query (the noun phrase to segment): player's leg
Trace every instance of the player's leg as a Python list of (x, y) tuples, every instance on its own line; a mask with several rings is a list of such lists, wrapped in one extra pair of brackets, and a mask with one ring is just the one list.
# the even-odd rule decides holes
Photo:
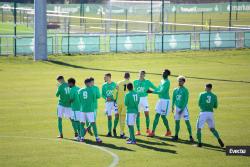
[(58, 138), (63, 138), (62, 123), (62, 119), (64, 111), (64, 108), (62, 106), (58, 105), (57, 110), (58, 124), (59, 135)]
[(140, 97), (140, 101), (138, 106), (138, 110), (139, 112), (137, 114), (136, 120), (136, 124), (137, 130), (136, 135), (141, 135), (140, 128), (140, 119), (141, 113), (140, 115), (141, 110), (143, 107), (143, 99), (144, 98)]
[(126, 137), (124, 132), (125, 126), (126, 112), (126, 110), (125, 105), (121, 105), (120, 108), (120, 113), (118, 108), (118, 110), (120, 118), (119, 117), (120, 123), (120, 138), (121, 138), (125, 139)]
[(113, 111), (114, 109), (115, 117), (114, 121), (113, 134), (116, 138), (117, 136), (117, 134), (116, 129), (119, 121), (119, 117), (118, 108), (117, 104), (114, 102)]
[(71, 108), (70, 110), (70, 116), (71, 114), (70, 118), (71, 122), (74, 132), (75, 138), (79, 137), (78, 136), (77, 128), (76, 119), (75, 110), (74, 112)]
[(109, 137), (112, 137), (112, 131), (111, 133), (112, 129), (112, 107), (113, 103), (107, 102), (105, 104), (105, 111), (107, 115), (108, 123), (108, 134), (105, 136)]
[(167, 118), (167, 116), (170, 110), (170, 100), (162, 100), (161, 107), (160, 105), (161, 109), (161, 117), (166, 128), (166, 131), (165, 136), (171, 136), (171, 132)]
[(83, 142), (84, 141), (84, 137), (86, 133), (85, 129), (86, 117), (86, 113), (80, 112), (80, 141)]
[(197, 131), (196, 135), (198, 142), (197, 146), (200, 147), (202, 147), (202, 136), (201, 129), (203, 128), (207, 118), (206, 114), (207, 113), (201, 112), (198, 118), (197, 123)]
[(178, 139), (178, 136), (180, 128), (180, 120), (181, 116), (179, 112), (179, 108), (176, 107), (175, 112), (174, 118), (175, 120), (175, 135), (172, 140), (175, 141), (179, 140)]
[(154, 137), (155, 135), (155, 131), (158, 124), (161, 113), (161, 102), (159, 99), (158, 101), (155, 108), (156, 113), (155, 116), (153, 123), (152, 131), (146, 136), (150, 137)]
[(97, 125), (96, 127), (95, 117), (95, 113), (93, 112), (88, 112), (87, 114), (86, 112), (88, 122), (90, 122), (90, 123), (93, 128), (94, 135), (96, 139), (97, 144), (98, 143), (101, 143), (102, 141), (98, 136)]
[(142, 102), (144, 110), (144, 112), (146, 120), (146, 129), (147, 127), (146, 133), (149, 133), (150, 132), (149, 128), (150, 124), (149, 109), (149, 106), (147, 98), (144, 98), (143, 102)]
[(134, 130), (134, 126), (136, 118), (136, 115), (138, 114), (128, 113), (127, 116), (127, 122), (129, 130), (130, 136), (130, 140), (126, 143), (129, 144), (136, 144), (135, 134)]
[(213, 113), (211, 113), (213, 112), (209, 113), (209, 116), (207, 122), (210, 129), (210, 130), (214, 136), (215, 136), (218, 141), (218, 142), (222, 148), (223, 146), (224, 148), (224, 144), (220, 137), (219, 133), (218, 132), (215, 128), (214, 117), (213, 118)]
[(80, 132), (81, 134), (80, 129), (80, 113), (82, 112), (79, 111), (77, 111), (75, 112), (76, 116), (76, 125), (78, 134), (78, 138), (77, 138), (79, 141), (80, 137)]
[(190, 142), (194, 142), (194, 140), (192, 134), (192, 128), (190, 123), (189, 116), (188, 108), (186, 107), (183, 112), (183, 117), (185, 121), (186, 126), (189, 134), (189, 140)]

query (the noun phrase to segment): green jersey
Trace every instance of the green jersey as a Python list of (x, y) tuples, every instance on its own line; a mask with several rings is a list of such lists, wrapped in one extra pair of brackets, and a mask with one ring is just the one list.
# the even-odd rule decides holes
[(125, 104), (127, 109), (127, 113), (137, 113), (138, 111), (139, 98), (138, 94), (134, 91), (129, 91), (125, 96)]
[(78, 96), (78, 91), (80, 88), (76, 86), (74, 86), (70, 88), (70, 97), (71, 107), (73, 111), (80, 111), (80, 104)]
[(157, 94), (158, 94), (160, 99), (170, 99), (169, 95), (170, 81), (167, 79), (163, 80), (165, 79), (162, 79), (160, 84), (157, 89), (152, 93)]
[(113, 82), (109, 83), (105, 82), (102, 87), (102, 97), (106, 100), (107, 98), (111, 98), (112, 101), (116, 100), (113, 98), (115, 98), (114, 95), (114, 91), (116, 88), (116, 84)]
[(70, 88), (69, 88), (67, 83), (63, 82), (65, 83), (63, 83), (59, 85), (56, 93), (56, 97), (59, 97), (59, 101), (58, 104), (64, 107), (70, 107), (70, 96), (69, 98), (70, 92)]
[(80, 89), (78, 92), (79, 99), (80, 103), (80, 111), (83, 112), (94, 112), (95, 108), (95, 105), (96, 95), (91, 87), (87, 87)]
[(138, 93), (139, 97), (144, 97), (148, 96), (147, 90), (150, 88), (155, 89), (156, 89), (156, 87), (151, 81), (147, 80), (136, 80), (133, 82), (134, 88), (134, 90)]
[(202, 92), (199, 97), (199, 106), (201, 110), (201, 112), (213, 112), (213, 109), (218, 107), (218, 105), (217, 96), (211, 92), (209, 92), (205, 91), (207, 92)]
[(174, 105), (183, 110), (187, 105), (189, 96), (189, 93), (187, 88), (183, 86), (177, 88), (175, 88), (173, 92), (172, 107), (173, 109)]
[(96, 100), (95, 98), (94, 105), (95, 109), (99, 108), (98, 107), (98, 100), (100, 97), (100, 92), (98, 87), (94, 85), (94, 86), (91, 87), (96, 95)]

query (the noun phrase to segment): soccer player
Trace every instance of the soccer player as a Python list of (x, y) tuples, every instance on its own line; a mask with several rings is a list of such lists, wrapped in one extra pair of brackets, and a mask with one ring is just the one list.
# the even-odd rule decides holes
[(170, 76), (170, 71), (167, 69), (165, 69), (162, 75), (163, 78), (159, 86), (155, 91), (149, 90), (146, 92), (151, 93), (158, 94), (159, 98), (159, 99), (156, 105), (156, 112), (155, 116), (152, 130), (148, 135), (148, 137), (154, 137), (155, 135), (155, 131), (159, 121), (160, 115), (162, 119), (165, 126), (167, 130), (165, 136), (171, 136), (171, 132), (169, 126), (168, 121), (166, 117), (168, 114), (170, 110), (170, 99), (169, 94), (170, 82), (168, 78), (169, 74)]
[(70, 95), (71, 111), (71, 119), (70, 117), (72, 124), (75, 134), (75, 138), (77, 141), (80, 133), (80, 121), (79, 123), (80, 105), (78, 95), (78, 91), (80, 88), (75, 85), (76, 82), (74, 78), (69, 78), (68, 81), (68, 85), (70, 88)]
[(212, 84), (208, 83), (210, 84), (206, 84), (205, 88), (205, 92), (202, 92), (199, 97), (199, 106), (201, 111), (199, 117), (197, 121), (197, 131), (198, 147), (202, 147), (201, 136), (201, 130), (204, 126), (205, 123), (207, 123), (209, 128), (212, 133), (217, 139), (221, 147), (224, 147), (224, 144), (219, 135), (219, 134), (215, 128), (214, 116), (213, 111), (215, 109), (217, 109), (218, 105), (217, 96), (213, 93), (212, 92)]
[[(126, 114), (126, 110), (124, 102), (124, 98), (127, 92), (128, 92), (127, 85), (127, 84), (131, 82), (129, 81), (130, 77), (130, 73), (129, 72), (125, 72), (124, 76), (124, 80), (118, 82), (117, 85), (117, 97), (116, 101), (117, 103), (119, 116), (120, 128), (120, 138), (126, 138), (124, 131), (125, 125)], [(116, 129), (114, 129), (114, 134), (116, 134)]]
[(90, 123), (93, 128), (95, 138), (97, 143), (101, 143), (102, 141), (98, 136), (97, 128), (96, 126), (95, 119), (95, 115), (94, 113), (95, 109), (95, 105), (96, 95), (92, 87), (91, 89), (90, 79), (86, 79), (85, 82), (84, 81), (86, 87), (83, 88), (78, 91), (78, 95), (80, 103), (80, 109), (81, 113), (80, 118), (80, 132), (81, 130), (80, 137), (81, 135), (80, 141), (82, 142), (84, 141), (84, 137), (86, 133), (84, 128), (86, 121), (90, 122)]
[(138, 93), (140, 100), (139, 106), (139, 110), (138, 115), (136, 119), (137, 131), (136, 135), (141, 135), (140, 128), (140, 113), (141, 109), (143, 110), (146, 118), (146, 126), (147, 130), (146, 133), (148, 133), (150, 132), (149, 128), (150, 124), (149, 111), (149, 106), (147, 97), (148, 95), (147, 91), (149, 88), (156, 89), (156, 86), (150, 81), (145, 79), (146, 72), (143, 70), (142, 69), (139, 73), (139, 79), (133, 82), (135, 91)]
[(136, 144), (136, 141), (134, 131), (134, 127), (137, 115), (138, 115), (138, 111), (139, 97), (137, 93), (133, 90), (133, 86), (132, 83), (128, 83), (127, 85), (127, 89), (130, 91), (125, 95), (125, 103), (127, 112), (126, 116), (127, 124), (129, 129), (130, 137), (127, 143), (128, 144)]
[[(98, 104), (98, 100), (100, 97), (100, 92), (98, 86), (97, 87), (94, 83), (94, 78), (92, 77), (89, 78), (90, 82), (90, 85), (94, 92), (95, 92), (96, 96), (95, 102), (94, 103), (95, 109), (94, 114), (95, 112), (95, 123), (96, 121), (97, 114)], [(89, 135), (93, 135), (92, 131), (91, 130), (91, 124), (90, 124), (88, 125), (87, 126), (87, 131), (91, 134)]]
[(187, 88), (184, 85), (186, 79), (184, 76), (180, 76), (177, 78), (179, 85), (179, 87), (175, 88), (173, 92), (172, 105), (172, 112), (174, 112), (174, 107), (175, 109), (175, 116), (174, 114), (175, 122), (175, 135), (172, 139), (173, 141), (177, 141), (180, 128), (180, 119), (183, 118), (184, 118), (187, 128), (189, 135), (190, 142), (194, 142), (194, 140), (192, 136), (192, 130), (191, 125), (189, 119), (189, 114), (187, 106), (189, 97), (189, 93)]
[[(116, 103), (115, 101), (114, 92), (115, 88), (116, 90), (116, 85), (115, 83), (111, 81), (111, 75), (110, 73), (106, 73), (104, 79), (106, 81), (102, 86), (102, 96), (105, 100), (105, 113), (107, 114), (108, 122), (108, 132), (107, 137), (112, 137), (112, 131), (111, 133), (112, 127), (112, 112), (116, 113), (115, 114), (114, 125), (114, 129), (116, 129), (119, 120), (119, 116)], [(118, 136), (116, 135), (118, 134), (114, 133), (114, 136)], [(115, 132), (117, 131), (113, 131)]]
[(58, 84), (58, 88), (56, 93), (56, 97), (59, 97), (59, 100), (57, 108), (58, 124), (59, 134), (58, 138), (63, 138), (62, 125), (62, 121), (63, 115), (66, 118), (70, 119), (70, 100), (69, 96), (70, 92), (70, 88), (69, 88), (67, 83), (65, 81), (63, 76), (58, 76), (57, 78)]

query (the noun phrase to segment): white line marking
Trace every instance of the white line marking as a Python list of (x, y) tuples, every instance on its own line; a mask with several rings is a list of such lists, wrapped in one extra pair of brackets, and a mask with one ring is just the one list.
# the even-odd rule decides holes
[[(64, 141), (73, 143), (84, 144), (89, 146), (103, 151), (111, 155), (113, 159), (112, 163), (107, 167), (114, 167), (118, 165), (119, 161), (119, 156), (116, 154), (103, 147), (98, 146), (85, 143), (70, 141), (72, 140), (62, 140)], [(48, 138), (40, 138), (36, 137), (22, 136), (11, 136), (1, 135), (0, 138), (16, 138), (31, 139), (45, 140), (52, 141), (57, 141), (60, 139)]]

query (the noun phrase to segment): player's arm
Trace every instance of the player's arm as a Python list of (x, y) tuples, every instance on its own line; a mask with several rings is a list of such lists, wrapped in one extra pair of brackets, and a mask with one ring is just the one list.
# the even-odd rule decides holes
[(184, 110), (185, 107), (187, 106), (189, 97), (189, 93), (187, 89), (186, 88), (185, 93), (183, 100), (183, 105), (181, 109)]
[(156, 89), (158, 88), (150, 81), (149, 82), (149, 87), (155, 90)]
[(202, 95), (200, 93), (199, 97), (198, 104), (201, 109), (202, 107)]
[(217, 109), (218, 107), (218, 102), (216, 94), (215, 97), (214, 108)]
[(107, 96), (106, 95), (106, 90), (104, 86), (102, 86), (102, 96), (106, 101)]
[(97, 87), (96, 92), (96, 99), (99, 99), (101, 97), (99, 88), (97, 86), (96, 89)]
[(159, 90), (155, 90), (151, 93), (156, 94), (161, 94), (166, 91), (168, 90), (170, 85), (165, 83), (163, 86), (164, 87)]
[(59, 97), (60, 93), (60, 89), (61, 91), (60, 87), (61, 88), (60, 86), (57, 88), (56, 97)]
[(125, 101), (124, 102), (127, 107), (129, 103), (129, 98), (127, 94), (125, 97)]
[(72, 103), (74, 100), (74, 92), (72, 90), (71, 88), (69, 96), (70, 103)]
[(176, 99), (176, 94), (175, 93), (176, 91), (174, 89), (172, 99), (172, 112), (174, 112), (174, 107)]

